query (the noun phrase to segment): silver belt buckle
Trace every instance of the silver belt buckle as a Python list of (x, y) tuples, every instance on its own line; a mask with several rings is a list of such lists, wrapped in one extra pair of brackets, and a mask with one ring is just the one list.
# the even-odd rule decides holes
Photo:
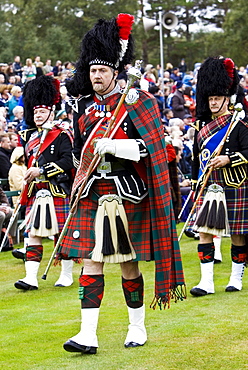
[(101, 174), (102, 177), (106, 177), (107, 172), (108, 173), (111, 173), (112, 169), (111, 168), (111, 163), (109, 162), (107, 162), (103, 160), (104, 161), (101, 161), (97, 168), (97, 173)]

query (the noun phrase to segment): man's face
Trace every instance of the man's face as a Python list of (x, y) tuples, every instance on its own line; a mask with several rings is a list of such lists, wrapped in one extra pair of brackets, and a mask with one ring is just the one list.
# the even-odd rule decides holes
[(19, 110), (21, 111), (16, 112), (15, 116), (18, 120), (22, 120), (23, 118), (23, 111)]
[(0, 124), (2, 127), (2, 131), (5, 131), (6, 129), (7, 122), (5, 117), (4, 116), (0, 116)]
[(17, 147), (18, 145), (18, 136), (14, 134), (15, 135), (11, 135), (10, 141), (10, 145), (11, 149), (13, 149)]
[(229, 98), (224, 96), (209, 96), (208, 100), (209, 102), (209, 107), (211, 111), (211, 112), (214, 116), (218, 117), (225, 113), (228, 109), (229, 102)]
[(46, 122), (49, 117), (50, 120), (54, 119), (52, 117), (53, 113), (49, 109), (43, 108), (38, 108), (34, 110), (34, 121), (37, 127), (41, 127), (42, 126), (44, 122)]
[(192, 118), (184, 118), (183, 120), (186, 126), (187, 125), (191, 125), (192, 123)]
[(11, 150), (11, 146), (9, 137), (6, 137), (5, 139), (4, 137), (1, 143), (1, 147), (5, 149), (6, 150), (10, 151)]
[(13, 84), (14, 85), (16, 81), (15, 76), (9, 76), (9, 84)]
[(107, 66), (103, 65), (92, 65), (90, 68), (90, 78), (93, 88), (94, 91), (101, 95), (107, 94), (108, 93), (113, 90), (113, 89), (115, 85), (115, 80), (117, 72), (114, 72), (113, 69)]

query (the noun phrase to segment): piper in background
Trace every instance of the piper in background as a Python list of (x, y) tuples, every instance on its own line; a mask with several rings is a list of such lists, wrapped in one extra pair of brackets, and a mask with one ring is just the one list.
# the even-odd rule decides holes
[[(29, 290), (34, 290), (38, 289), (38, 284), (37, 275), (43, 252), (42, 237), (56, 236), (62, 229), (66, 219), (69, 209), (69, 196), (71, 189), (73, 164), (72, 159), (72, 136), (69, 131), (60, 126), (59, 121), (54, 121), (54, 111), (55, 105), (59, 100), (58, 81), (48, 76), (42, 76), (25, 84), (24, 93), (24, 106), (26, 123), (29, 125), (29, 129), (21, 132), (22, 139), (24, 143), (26, 160), (28, 169), (25, 175), (24, 179), (27, 184), (25, 188), (25, 192), (21, 204), (26, 205), (26, 215), (25, 222), (28, 235), (28, 244), (26, 249), (25, 264), (26, 276), (15, 283), (16, 289)], [(72, 284), (72, 267), (73, 261), (62, 259), (62, 270), (59, 280), (54, 284), (57, 286), (68, 286)]]
[[(104, 282), (103, 267), (105, 262), (120, 263), (122, 274), (122, 286), (128, 310), (130, 323), (124, 344), (126, 348), (144, 345), (147, 339), (145, 324), (144, 287), (143, 277), (138, 266), (138, 261), (156, 261), (155, 296), (152, 308), (158, 304), (165, 307), (169, 305), (170, 298), (183, 299), (185, 295), (183, 290), (184, 280), (171, 200), (163, 127), (155, 98), (150, 93), (130, 88), (124, 103), (120, 106), (122, 93), (116, 80), (118, 73), (124, 69), (124, 65), (131, 63), (133, 56), (133, 40), (131, 34), (131, 28), (134, 18), (127, 14), (121, 14), (109, 21), (101, 20), (83, 37), (80, 59), (77, 64), (75, 76), (67, 85), (69, 93), (77, 98), (75, 102), (74, 130), (75, 136), (73, 153), (77, 170), (72, 191), (72, 203), (84, 180), (93, 158), (97, 153), (100, 160), (91, 175), (80, 197), (77, 210), (69, 225), (61, 246), (60, 252), (71, 258), (84, 258), (84, 265), (79, 281), (79, 296), (81, 300), (82, 323), (80, 332), (63, 344), (66, 351), (93, 354), (97, 352), (98, 342), (96, 333), (99, 313), (104, 291)], [(109, 137), (102, 138), (113, 114), (117, 111), (118, 106), (120, 109)]]
[[(242, 120), (237, 112), (239, 107), (236, 106), (236, 113), (230, 112), (230, 99), (234, 99), (240, 82), (233, 61), (228, 58), (218, 57), (214, 58), (210, 57), (204, 62), (198, 72), (197, 85), (197, 97), (196, 104), (198, 123), (198, 127), (193, 148), (192, 179), (201, 187), (210, 170), (210, 175), (207, 181), (205, 190), (200, 200), (201, 209), (197, 213), (194, 229), (199, 232), (200, 237), (198, 252), (201, 264), (201, 279), (198, 285), (192, 288), (190, 292), (195, 296), (203, 296), (214, 292), (213, 268), (214, 264), (214, 244), (213, 239), (214, 235), (224, 236), (231, 235), (231, 248), (232, 270), (229, 282), (226, 287), (226, 292), (240, 291), (242, 287), (242, 280), (247, 254), (247, 249), (245, 237), (248, 233), (248, 188), (247, 171), (248, 149), (248, 125), (246, 117)], [(220, 151), (220, 155), (214, 155)]]

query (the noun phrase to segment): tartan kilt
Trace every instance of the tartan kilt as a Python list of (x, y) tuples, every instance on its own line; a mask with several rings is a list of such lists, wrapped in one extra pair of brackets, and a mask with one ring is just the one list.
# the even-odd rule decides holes
[[(95, 228), (94, 228), (96, 212), (98, 207), (98, 198), (106, 194), (117, 194), (116, 187), (113, 180), (101, 179), (94, 182), (87, 197), (80, 200), (77, 211), (70, 221), (65, 235), (62, 241), (59, 251), (62, 254), (66, 254), (70, 258), (80, 258), (91, 259), (90, 255), (95, 245)], [(135, 261), (146, 261), (155, 260), (151, 248), (151, 229), (150, 220), (149, 199), (147, 195), (140, 203), (136, 204), (123, 199), (123, 205), (125, 209), (128, 221), (130, 239), (136, 253), (136, 257)]]
[[(248, 180), (245, 180), (241, 186), (237, 188), (226, 186), (223, 175), (223, 171), (221, 169), (217, 169), (212, 172), (208, 181), (207, 185), (199, 202), (196, 208), (196, 215), (198, 214), (208, 187), (209, 186), (214, 183), (219, 185), (223, 187), (224, 189), (226, 200), (228, 214), (228, 218), (230, 230), (231, 235), (235, 234), (239, 235), (248, 234)], [(193, 228), (194, 221), (191, 220), (187, 229), (189, 230)], [(191, 216), (195, 218), (197, 217)]]
[[(69, 211), (69, 198), (67, 197), (68, 198), (54, 197), (53, 195), (53, 199), (55, 210), (56, 215), (58, 223), (59, 232), (61, 232), (66, 221)], [(26, 206), (26, 216), (27, 216), (31, 209), (35, 199), (35, 196), (30, 196), (32, 197), (28, 198), (28, 202)], [(30, 229), (29, 229), (24, 231), (29, 232), (30, 232)]]

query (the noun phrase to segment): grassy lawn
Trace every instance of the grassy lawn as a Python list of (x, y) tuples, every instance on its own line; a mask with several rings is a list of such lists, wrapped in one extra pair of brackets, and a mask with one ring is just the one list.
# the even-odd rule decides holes
[[(127, 329), (127, 312), (121, 287), (120, 269), (118, 265), (105, 265), (105, 293), (101, 308), (98, 330), (99, 347), (97, 355), (82, 355), (69, 353), (63, 350), (63, 343), (78, 332), (80, 324), (80, 304), (77, 291), (77, 278), (81, 269), (81, 265), (74, 265), (74, 283), (71, 287), (61, 288), (53, 286), (60, 273), (60, 267), (51, 267), (46, 281), (41, 279), (52, 251), (52, 241), (44, 240), (45, 253), (39, 272), (39, 290), (27, 292), (17, 290), (13, 285), (16, 280), (24, 277), (24, 263), (12, 257), (11, 252), (0, 252), (0, 273), (1, 277), (0, 290), (1, 325), (0, 330), (0, 365), (2, 369), (21, 370), (41, 369), (96, 370), (141, 370), (152, 369), (185, 370), (206, 369), (211, 370), (248, 369), (248, 330), (246, 326), (248, 319), (248, 274), (245, 270), (243, 291), (234, 293), (225, 293), (225, 287), (228, 282), (231, 266), (229, 237), (222, 240), (223, 263), (215, 265), (215, 294), (198, 298), (190, 296), (189, 290), (199, 282), (200, 271), (197, 253), (197, 241), (183, 236), (180, 243), (188, 294), (186, 301), (171, 304), (171, 309), (162, 311), (149, 309), (149, 305), (153, 297), (154, 287), (154, 263), (139, 263), (145, 280), (146, 321), (148, 336), (148, 341), (144, 347), (126, 350), (123, 345)], [(180, 233), (182, 224), (178, 224), (178, 229)]]

